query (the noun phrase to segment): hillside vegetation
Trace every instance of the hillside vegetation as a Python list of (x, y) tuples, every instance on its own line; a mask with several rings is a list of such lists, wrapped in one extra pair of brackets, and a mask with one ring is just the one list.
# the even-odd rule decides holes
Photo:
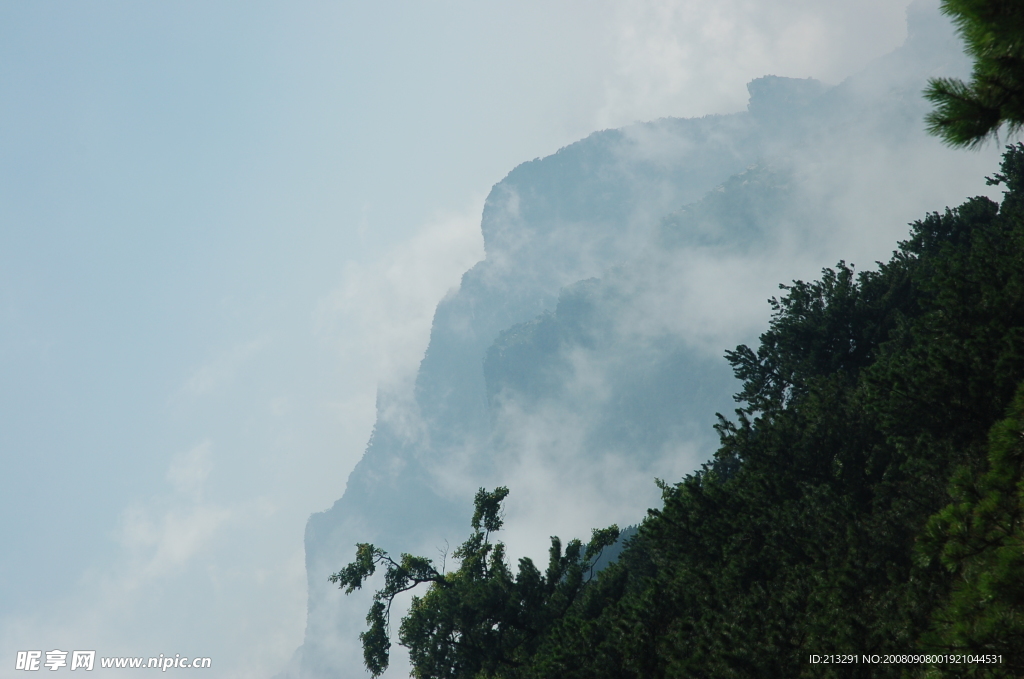
[[(590, 546), (553, 539), (549, 568), (543, 573), (525, 558), (515, 574), (491, 534), (502, 526), (497, 509), (508, 490), (478, 493), (473, 536), (456, 553), (462, 567), (447, 575), (406, 554), (400, 562), (365, 544), (360, 559), (335, 578), (347, 587), (359, 586), (378, 564), (389, 570), (366, 642), (368, 666), (378, 673), (387, 665), (387, 612), (392, 596), (419, 583), (431, 583), (401, 626), (400, 641), (410, 648), (415, 676), (530, 678), (1020, 676), (1024, 669), (1024, 527), (1022, 521), (1024, 446), (1024, 196), (1024, 144), (1007, 148), (1001, 171), (988, 182), (1006, 187), (1001, 205), (981, 196), (917, 222), (888, 262), (858, 273), (842, 262), (815, 281), (786, 284), (758, 348), (740, 346), (726, 355), (741, 382), (735, 419), (719, 418), (720, 448), (702, 469), (675, 484), (663, 484), (663, 507), (651, 510), (616, 562), (592, 577), (589, 562), (619, 534), (616, 527), (596, 532)], [(965, 654), (999, 662), (871, 663), (865, 655)], [(848, 660), (844, 665), (810, 662), (814, 654)]]

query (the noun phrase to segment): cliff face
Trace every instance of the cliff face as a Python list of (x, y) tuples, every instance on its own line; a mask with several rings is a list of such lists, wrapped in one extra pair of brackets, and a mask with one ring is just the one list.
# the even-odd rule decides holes
[[(481, 219), (487, 257), (464, 275), (459, 290), (438, 304), (428, 345), (412, 393), (379, 395), (377, 423), (366, 451), (335, 506), (310, 518), (305, 537), (309, 598), (306, 637), (291, 673), (307, 678), (364, 676), (358, 644), (368, 597), (343, 597), (326, 578), (352, 559), (356, 542), (372, 542), (385, 549), (433, 555), (437, 546), (464, 537), (473, 490), (504, 483), (532, 506), (519, 512), (548, 535), (545, 520), (581, 507), (596, 528), (607, 518), (635, 523), (650, 502), (654, 476), (689, 472), (714, 452), (714, 412), (730, 412), (733, 381), (721, 351), (752, 339), (749, 332), (764, 320), (764, 299), (779, 281), (790, 279), (781, 261), (805, 255), (823, 266), (832, 240), (846, 247), (855, 236), (843, 232), (851, 206), (866, 202), (887, 184), (947, 156), (921, 132), (921, 91), (926, 77), (964, 69), (949, 28), (929, 10), (912, 8), (908, 44), (859, 75), (832, 89), (815, 81), (768, 76), (751, 82), (748, 112), (697, 119), (665, 119), (596, 133), (545, 158), (521, 164), (491, 190)], [(957, 200), (940, 194), (960, 176), (977, 176), (975, 164), (931, 178), (901, 209)], [(907, 220), (876, 205), (868, 213), (897, 218), (896, 233)], [(869, 236), (862, 251), (872, 253)]]
[[(352, 558), (354, 543), (370, 541), (387, 549), (410, 551), (424, 545), (428, 554), (446, 538), (453, 544), (465, 530), (467, 501), (445, 476), (447, 470), (457, 472), (460, 487), (490, 483), (497, 473), (495, 466), (513, 444), (510, 408), (519, 403), (558, 400), (557, 389), (530, 389), (532, 382), (558, 380), (556, 366), (575, 338), (553, 347), (539, 344), (520, 357), (489, 350), (504, 330), (525, 338), (523, 326), (539, 316), (578, 326), (596, 322), (597, 311), (582, 312), (571, 294), (558, 295), (567, 285), (604, 274), (609, 267), (633, 257), (657, 227), (660, 217), (695, 199), (754, 160), (756, 151), (751, 116), (741, 114), (693, 120), (672, 119), (596, 133), (548, 157), (522, 164), (493, 188), (486, 202), (482, 222), (487, 257), (464, 275), (459, 290), (439, 304), (413, 394), (404, 398), (379, 397), (377, 424), (364, 456), (351, 475), (344, 496), (329, 510), (310, 518), (305, 536), (310, 597), (302, 676), (361, 676), (363, 670), (335, 643), (340, 634), (355, 640), (362, 626), (361, 602), (341, 600), (326, 578)], [(727, 399), (727, 373), (719, 367), (716, 384)], [(633, 391), (641, 390), (647, 375), (636, 374)], [(679, 409), (667, 400), (656, 408)], [(651, 426), (650, 435), (658, 439), (660, 426)], [(624, 426), (642, 430), (640, 422)]]

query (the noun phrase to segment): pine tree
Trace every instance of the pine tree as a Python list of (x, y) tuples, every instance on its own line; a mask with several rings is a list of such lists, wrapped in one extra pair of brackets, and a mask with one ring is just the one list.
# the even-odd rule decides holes
[(976, 147), (997, 134), (1001, 126), (1005, 125), (1007, 133), (1013, 134), (1024, 126), (1024, 4), (1016, 0), (942, 0), (942, 12), (951, 17), (965, 43), (966, 52), (974, 60), (972, 76), (969, 82), (951, 78), (931, 78), (924, 96), (936, 106), (926, 119), (929, 131), (954, 147)]

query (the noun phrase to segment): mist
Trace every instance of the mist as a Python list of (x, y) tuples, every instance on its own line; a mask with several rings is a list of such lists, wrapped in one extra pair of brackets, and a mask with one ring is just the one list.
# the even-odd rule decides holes
[[(350, 560), (356, 540), (431, 556), (465, 538), (476, 488), (509, 485), (504, 536), (511, 556), (543, 557), (549, 536), (584, 537), (596, 526), (637, 523), (660, 496), (654, 478), (677, 479), (705, 462), (715, 450), (714, 414), (731, 412), (734, 383), (722, 352), (763, 332), (778, 285), (846, 260), (863, 269), (888, 256), (913, 220), (992, 189), (983, 180), (997, 169), (998, 147), (956, 157), (920, 129), (922, 78), (967, 68), (951, 29), (928, 2), (913, 5), (910, 38), (905, 3), (806, 2), (470, 3), (240, 5), (93, 3), (87, 7), (13, 6), (1, 10), (0, 185), (0, 458), (9, 487), (1, 502), (0, 650), (8, 673), (17, 650), (95, 649), (98, 656), (209, 655), (217, 677), (364, 676), (357, 635), (364, 625), (367, 594), (345, 598), (325, 578)], [(388, 677), (407, 672), (398, 653)]]

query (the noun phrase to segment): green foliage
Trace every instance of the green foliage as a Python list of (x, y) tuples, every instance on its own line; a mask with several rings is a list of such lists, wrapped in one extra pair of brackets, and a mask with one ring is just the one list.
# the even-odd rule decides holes
[(448, 585), (445, 576), (437, 571), (430, 560), (403, 553), (397, 563), (386, 552), (367, 543), (357, 544), (356, 559), (340, 571), (330, 576), (330, 582), (337, 584), (348, 594), (362, 587), (363, 582), (375, 573), (377, 566), (385, 566), (385, 586), (375, 593), (373, 603), (366, 619), (369, 626), (368, 630), (360, 635), (363, 644), (365, 665), (376, 678), (388, 668), (390, 643), (388, 632), (391, 605), (398, 595), (419, 585), (428, 582), (443, 587)]
[(920, 551), (925, 558), (937, 558), (956, 576), (952, 596), (934, 617), (935, 630), (924, 639), (926, 645), (945, 653), (998, 654), (1005, 661), (996, 666), (937, 667), (935, 676), (974, 676), (1015, 677), (1024, 673), (1024, 657), (1019, 653), (1024, 644), (1024, 387), (1022, 383), (1005, 419), (996, 424), (990, 433), (987, 469), (978, 476), (965, 467), (955, 477), (951, 488), (952, 502), (930, 519), (920, 545)]
[(977, 146), (996, 133), (1004, 123), (1011, 134), (1024, 126), (1024, 39), (1024, 6), (1015, 0), (942, 0), (942, 11), (951, 17), (965, 43), (966, 51), (974, 61), (972, 76), (969, 83), (949, 78), (931, 78), (924, 96), (936, 106), (926, 119), (929, 131), (953, 146)]
[(499, 517), (501, 503), (510, 491), (505, 487), (499, 487), (489, 494), (481, 487), (475, 497), (475, 509), (471, 524), (475, 531), (479, 531), (482, 525), (487, 533), (499, 531), (504, 521)]
[(843, 263), (824, 271), (820, 280), (783, 286), (784, 296), (772, 301), (774, 316), (757, 349), (741, 346), (726, 354), (742, 382), (736, 421), (720, 419), (721, 448), (702, 470), (663, 490), (663, 507), (652, 511), (624, 555), (583, 592), (576, 607), (539, 648), (530, 668), (536, 677), (895, 677), (925, 669), (895, 665), (810, 665), (808, 654), (915, 653), (938, 608), (950, 595), (955, 577), (938, 562), (919, 559), (912, 547), (932, 515), (950, 501), (945, 491), (955, 468), (975, 469), (985, 456), (988, 429), (999, 419), (1024, 374), (1024, 211), (1021, 206), (1024, 146), (1008, 148), (998, 181), (1009, 188), (1001, 206), (983, 197), (914, 223), (910, 238), (877, 270), (858, 273)]
[[(455, 573), (438, 575), (427, 561), (404, 556), (398, 564), (370, 545), (359, 545), (356, 560), (334, 577), (349, 592), (381, 565), (388, 567), (384, 588), (378, 592), (363, 639), (371, 672), (386, 665), (388, 609), (395, 593), (422, 582), (430, 588), (415, 601), (399, 632), (418, 677), (550, 679), (657, 679), (671, 677), (907, 677), (935, 675), (1021, 676), (1024, 642), (1024, 537), (1022, 523), (1024, 384), (1024, 144), (1008, 148), (999, 174), (989, 181), (1007, 188), (1001, 204), (980, 197), (912, 224), (911, 236), (877, 270), (857, 272), (842, 261), (816, 281), (785, 285), (757, 349), (740, 346), (726, 355), (741, 383), (735, 420), (719, 417), (720, 448), (702, 469), (674, 484), (662, 484), (663, 504), (646, 518), (614, 563), (594, 575), (592, 565), (599, 550), (615, 541), (619, 530), (595, 531), (590, 546), (554, 539), (545, 573), (524, 558), (513, 576), (501, 543), (491, 544), (488, 536), (501, 527), (500, 505), (508, 490), (477, 493), (472, 536), (456, 552), (462, 563)], [(814, 665), (808, 655), (934, 652), (941, 648), (1004, 654), (1004, 665), (963, 667), (888, 664)]]
[(591, 542), (585, 546), (578, 540), (571, 540), (564, 549), (558, 537), (552, 537), (547, 569), (543, 575), (529, 558), (520, 558), (518, 572), (514, 576), (507, 562), (503, 543), (490, 543), (490, 534), (502, 528), (501, 504), (509, 492), (504, 486), (489, 492), (481, 488), (476, 495), (471, 535), (452, 555), (461, 561), (458, 571), (440, 574), (429, 560), (404, 554), (398, 563), (383, 551), (366, 543), (357, 546), (356, 559), (329, 579), (350, 593), (361, 586), (379, 565), (386, 568), (384, 587), (376, 592), (367, 619), (369, 629), (361, 635), (366, 667), (376, 678), (388, 667), (390, 608), (396, 596), (426, 582), (430, 585), (423, 597), (414, 597), (408, 615), (402, 620), (399, 631), (399, 642), (408, 648), (414, 676), (426, 678), (465, 679), (476, 677), (519, 677), (526, 662), (536, 653), (538, 642), (572, 607), (582, 589), (593, 576), (592, 566), (603, 550), (617, 541), (620, 532), (616, 526), (593, 531)]

